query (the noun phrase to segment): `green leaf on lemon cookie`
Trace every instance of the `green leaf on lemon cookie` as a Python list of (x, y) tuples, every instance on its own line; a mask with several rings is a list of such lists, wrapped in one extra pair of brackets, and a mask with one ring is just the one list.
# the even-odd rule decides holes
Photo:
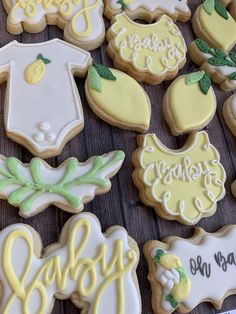
[(116, 78), (112, 73), (110, 69), (100, 64), (98, 64), (94, 63), (93, 66), (96, 70), (98, 73), (100, 77), (110, 80), (116, 80)]
[(211, 80), (208, 74), (206, 72), (200, 81), (199, 80), (200, 87), (202, 91), (206, 96), (211, 86)]
[(187, 75), (186, 78), (186, 83), (187, 85), (191, 85), (200, 81), (204, 75), (206, 73), (203, 71), (197, 71), (199, 72), (195, 72)]
[(98, 92), (101, 92), (102, 90), (102, 82), (101, 78), (96, 69), (93, 65), (89, 67), (88, 74), (88, 79), (89, 85), (90, 87)]
[(210, 15), (212, 15), (213, 12), (215, 7), (215, 0), (206, 0), (203, 4), (203, 6), (206, 12)]

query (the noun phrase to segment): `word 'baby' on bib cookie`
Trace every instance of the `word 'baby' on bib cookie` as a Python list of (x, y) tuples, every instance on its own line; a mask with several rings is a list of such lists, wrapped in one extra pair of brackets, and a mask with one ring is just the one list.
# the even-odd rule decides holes
[(149, 270), (148, 278), (151, 284), (152, 290), (152, 305), (155, 314), (165, 314), (174, 312), (176, 308), (181, 313), (189, 312), (202, 302), (211, 302), (218, 310), (223, 305), (224, 298), (235, 293), (236, 289), (236, 245), (235, 241), (236, 235), (236, 225), (229, 225), (220, 229), (215, 233), (206, 233), (202, 228), (196, 228), (194, 235), (188, 239), (183, 239), (175, 236), (164, 239), (163, 242), (157, 241), (150, 241), (145, 244), (144, 249), (145, 256), (148, 262)]
[(207, 133), (203, 131), (196, 133), (191, 133), (186, 143), (182, 148), (175, 151), (168, 148), (162, 144), (155, 134), (141, 135), (137, 137), (139, 148), (134, 152), (132, 157), (134, 165), (136, 168), (133, 174), (133, 181), (140, 191), (140, 199), (147, 205), (153, 207), (160, 216), (169, 220), (176, 220), (181, 223), (191, 225), (196, 223), (203, 217), (208, 217), (214, 214), (216, 210), (217, 202), (223, 198), (225, 194), (224, 184), (226, 179), (226, 175), (223, 167), (220, 162), (220, 157), (218, 152), (214, 146), (210, 143)]
[(7, 23), (7, 28), (10, 33), (15, 34), (19, 34), (25, 31), (32, 33), (40, 32), (44, 30), (47, 25), (56, 25), (62, 29), (64, 29), (64, 36), (65, 40), (87, 50), (95, 49), (102, 45), (105, 37), (105, 28), (102, 15), (103, 13), (103, 0), (68, 0), (64, 1), (60, 0), (52, 0), (48, 1), (42, 0), (3, 0), (4, 6), (8, 14)]
[(140, 19), (144, 19), (150, 22), (157, 18), (163, 14), (170, 16), (174, 20), (179, 20), (184, 22), (188, 21), (191, 15), (191, 12), (188, 6), (188, 0), (147, 0), (105, 0), (105, 13), (106, 17), (110, 19), (115, 15), (124, 11), (130, 18), (135, 19), (139, 18)]
[(215, 83), (219, 84), (221, 89), (225, 91), (231, 91), (236, 89), (236, 53), (232, 51), (228, 53), (224, 53), (221, 49), (217, 48), (213, 48), (208, 45), (203, 39), (198, 38), (189, 45), (188, 50), (190, 56), (192, 60), (211, 76), (211, 78)]
[(141, 314), (141, 306), (138, 283), (135, 272), (139, 257), (139, 252), (136, 242), (128, 236), (127, 232), (123, 227), (115, 226), (110, 228), (103, 234), (98, 220), (94, 215), (87, 213), (74, 215), (64, 226), (59, 242), (47, 248), (45, 253), (41, 258), (41, 253), (43, 249), (40, 237), (36, 231), (28, 225), (20, 224), (11, 225), (0, 232), (0, 278), (2, 293), (0, 312), (6, 314), (47, 314), (52, 312), (55, 298), (65, 299), (70, 298), (77, 307), (82, 308), (82, 312), (88, 314)]
[(183, 67), (186, 61), (186, 45), (181, 33), (170, 17), (163, 15), (156, 23), (148, 25), (140, 24), (133, 21), (124, 13), (114, 16), (113, 23), (107, 33), (108, 46), (107, 51), (109, 55), (113, 60), (116, 67), (125, 71), (139, 81), (151, 84), (158, 84), (167, 79), (169, 80), (175, 77), (180, 69)]
[(75, 213), (83, 210), (84, 204), (92, 200), (98, 194), (103, 194), (110, 190), (111, 186), (110, 180), (119, 170), (124, 160), (125, 156), (122, 151), (115, 151), (101, 156), (96, 156), (91, 158), (84, 163), (80, 163), (76, 158), (69, 158), (63, 164), (57, 168), (52, 168), (44, 161), (38, 158), (33, 158), (29, 164), (24, 164), (14, 157), (6, 158), (0, 155), (0, 198), (7, 199), (9, 203), (20, 208), (20, 215), (26, 218), (35, 215), (43, 210), (52, 203), (65, 211)]
[(41, 43), (31, 44), (22, 44), (14, 41), (5, 46), (0, 49), (0, 83), (8, 80), (5, 103), (5, 125), (7, 136), (28, 148), (34, 155), (46, 158), (59, 155), (67, 141), (77, 134), (83, 129), (84, 123), (83, 112), (79, 95), (73, 76), (84, 76), (86, 73), (91, 62), (91, 58), (88, 52), (58, 39), (53, 40)]
[(206, 41), (210, 46), (221, 49), (225, 52), (229, 51), (233, 48), (236, 43), (236, 22), (226, 9), (220, 0), (205, 0), (205, 2), (198, 7), (195, 12), (193, 16), (193, 27), (194, 31), (198, 37)]

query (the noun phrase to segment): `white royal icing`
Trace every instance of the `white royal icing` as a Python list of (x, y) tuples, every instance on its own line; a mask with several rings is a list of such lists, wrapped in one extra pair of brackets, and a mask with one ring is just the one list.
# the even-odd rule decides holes
[(231, 111), (233, 115), (233, 118), (236, 119), (236, 95), (233, 95), (231, 99), (230, 104)]
[[(213, 235), (207, 234), (199, 244), (193, 244), (187, 239), (179, 239), (171, 241), (171, 248), (167, 251), (177, 256), (181, 261), (187, 273), (188, 273), (191, 284), (191, 291), (190, 293), (183, 302), (190, 312), (200, 303), (208, 300), (221, 303), (223, 298), (228, 292), (236, 289), (236, 283), (235, 279), (236, 273), (236, 245), (235, 241), (236, 235), (236, 227), (232, 226), (228, 232), (222, 236), (218, 237)], [(161, 270), (157, 272), (157, 278), (159, 282)]]
[[(65, 27), (64, 32), (65, 38), (70, 42), (72, 42), (77, 45), (83, 47), (83, 43), (90, 43), (91, 41), (96, 42), (103, 36), (105, 29), (103, 18), (102, 19), (103, 4), (102, 0), (79, 0), (74, 1), (72, 0), (64, 1), (61, 3), (56, 0), (50, 1), (44, 3), (44, 0), (8, 0), (10, 3), (10, 9), (8, 17), (8, 23), (11, 25), (16, 25), (20, 23), (26, 23), (33, 26), (41, 23), (44, 18), (54, 21), (53, 26), (58, 24), (61, 28)], [(34, 14), (27, 14), (27, 10), (18, 3), (25, 3), (33, 6), (34, 10)], [(58, 15), (58, 18), (50, 19), (50, 14)], [(60, 24), (57, 20), (61, 20)], [(96, 45), (92, 48), (97, 48)]]
[[(9, 226), (0, 232), (0, 279), (3, 290), (0, 312), (6, 314), (10, 314), (23, 313), (23, 304), (27, 304), (24, 313), (39, 314), (39, 309), (42, 302), (42, 298), (39, 292), (43, 293), (46, 300), (46, 307), (42, 313), (49, 313), (52, 311), (51, 306), (54, 302), (54, 295), (63, 296), (63, 299), (70, 298), (76, 302), (80, 301), (89, 303), (88, 314), (141, 314), (141, 308), (138, 285), (134, 280), (136, 265), (138, 261), (137, 253), (130, 247), (128, 234), (125, 229), (117, 226), (108, 235), (104, 235), (101, 231), (101, 227), (95, 216), (87, 213), (76, 215), (72, 217), (63, 234), (67, 239), (61, 248), (50, 249), (50, 253), (40, 258), (35, 255), (35, 251), (39, 252), (40, 247), (39, 243), (35, 243), (36, 236), (30, 228), (23, 224), (17, 224)], [(10, 275), (15, 276), (21, 287), (21, 291), (25, 291), (26, 295), (29, 297), (28, 302), (24, 302), (24, 293), (20, 296), (14, 293), (14, 289), (19, 292), (20, 290), (17, 285), (12, 286), (9, 282), (7, 268), (5, 272), (3, 254), (7, 260), (6, 253), (10, 247), (10, 257), (8, 261), (8, 266), (14, 268)], [(118, 242), (120, 245), (119, 254), (106, 277), (102, 272), (102, 260), (93, 263), (101, 250), (104, 246), (105, 263), (109, 264), (114, 256)], [(64, 289), (59, 289), (55, 279), (53, 281), (53, 272), (56, 271), (56, 258), (59, 265), (57, 271), (62, 271), (62, 275), (65, 276), (65, 285)], [(42, 268), (46, 263), (49, 265), (47, 270), (44, 270), (38, 278), (38, 291), (36, 287), (31, 293), (29, 286)], [(93, 275), (95, 275), (95, 283), (90, 292), (83, 295), (78, 291), (78, 287), (88, 288)], [(108, 285), (101, 293), (97, 308), (95, 309), (95, 301), (98, 297), (98, 291), (107, 280), (110, 280)], [(74, 255), (76, 261), (70, 265), (69, 272), (65, 271), (66, 266), (73, 258)], [(16, 231), (18, 235), (13, 238), (12, 246), (10, 246), (9, 238)], [(69, 254), (69, 248), (71, 244), (73, 254)], [(52, 278), (51, 282), (47, 283), (47, 277)], [(30, 242), (28, 243), (24, 236), (28, 237)], [(80, 265), (75, 273), (75, 266)], [(13, 300), (8, 307), (9, 303), (11, 296)], [(75, 230), (75, 235), (74, 240), (72, 237)], [(30, 253), (32, 253), (32, 258), (30, 262)], [(89, 230), (86, 239), (86, 232)], [(24, 270), (24, 280), (22, 274)], [(80, 222), (81, 226), (77, 227)], [(62, 278), (58, 278), (60, 282)], [(84, 240), (84, 247), (82, 244)]]
[[(31, 145), (38, 154), (52, 150), (58, 151), (68, 135), (75, 128), (83, 127), (84, 120), (80, 97), (73, 76), (74, 72), (86, 71), (91, 61), (90, 53), (78, 48), (58, 39), (53, 40), (41, 43), (33, 44), (22, 44), (14, 41), (0, 49), (0, 73), (8, 73), (7, 93), (5, 103), (6, 107), (5, 114), (5, 125), (8, 135), (13, 138), (17, 137)], [(44, 76), (39, 83), (33, 85), (28, 83), (25, 79), (25, 72), (28, 65), (35, 61), (39, 52), (46, 58), (50, 59), (51, 63), (46, 65), (46, 71)]]
[[(132, 1), (127, 1), (127, 9), (131, 11), (134, 11), (141, 8), (145, 9), (152, 12), (158, 9), (164, 11), (168, 14), (175, 14), (177, 9), (178, 10), (187, 13), (189, 12), (189, 8), (187, 2), (189, 1), (185, 0), (136, 0)], [(110, 0), (110, 7), (113, 9), (121, 9), (121, 5), (118, 2), (118, 0)]]
[(119, 170), (124, 160), (125, 154), (121, 151), (116, 151), (100, 156), (94, 156), (84, 163), (79, 163), (76, 158), (67, 159), (62, 165), (57, 168), (53, 168), (41, 159), (37, 158), (32, 159), (30, 164), (24, 164), (15, 158), (6, 158), (0, 155), (0, 198), (7, 199), (12, 205), (20, 207), (20, 214), (26, 217), (34, 215), (46, 208), (50, 204), (54, 204), (63, 209), (67, 209), (71, 212), (77, 212), (83, 209), (83, 204), (93, 199), (96, 194), (104, 193), (109, 189), (111, 184), (109, 178), (113, 177)]

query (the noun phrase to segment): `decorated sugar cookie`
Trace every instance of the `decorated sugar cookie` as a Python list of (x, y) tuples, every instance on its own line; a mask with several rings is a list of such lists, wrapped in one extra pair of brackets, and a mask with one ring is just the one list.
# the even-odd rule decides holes
[(141, 82), (145, 82), (151, 84), (159, 84), (164, 80), (174, 78), (178, 72), (184, 65), (186, 61), (186, 45), (183, 37), (180, 31), (171, 18), (165, 15), (161, 16), (159, 20), (154, 24), (146, 25), (134, 22), (124, 13), (114, 16), (113, 23), (107, 34), (108, 46), (107, 51), (110, 57), (113, 59), (115, 67), (125, 71), (137, 80)]
[(136, 169), (133, 174), (133, 180), (136, 186), (139, 188), (141, 200), (148, 206), (153, 207), (160, 216), (169, 220), (176, 220), (181, 223), (191, 225), (195, 224), (203, 217), (208, 217), (214, 214), (217, 206), (217, 202), (223, 198), (225, 194), (224, 184), (226, 179), (226, 175), (223, 167), (220, 162), (220, 157), (218, 152), (214, 146), (210, 143), (207, 133), (203, 131), (196, 133), (192, 133), (183, 147), (175, 151), (168, 148), (162, 144), (155, 134), (139, 135), (137, 139), (139, 147), (134, 153), (132, 157), (133, 162)]
[(89, 69), (85, 87), (86, 89), (86, 94), (88, 102), (94, 112), (102, 119), (108, 123), (115, 126), (126, 129), (135, 130), (141, 132), (147, 131), (149, 127), (151, 114), (151, 107), (149, 98), (141, 86), (132, 78), (120, 71), (113, 69), (109, 69), (102, 65), (98, 64), (93, 64)]
[(173, 135), (178, 135), (189, 132), (202, 129), (210, 122), (214, 115), (216, 110), (216, 97), (213, 89), (211, 86), (211, 81), (208, 75), (203, 70), (178, 77), (168, 88), (163, 101), (163, 109), (164, 115)]
[(144, 249), (144, 253), (148, 263), (149, 269), (149, 273), (148, 278), (150, 282), (152, 290), (152, 306), (155, 314), (168, 314), (177, 311), (183, 313), (190, 312), (202, 302), (210, 302), (215, 308), (220, 309), (226, 297), (235, 294), (236, 288), (235, 276), (236, 274), (236, 258), (235, 247), (236, 225), (228, 225), (218, 230), (216, 233), (206, 233), (202, 228), (196, 228), (193, 236), (189, 239), (185, 239), (173, 236), (164, 239), (163, 242), (157, 241), (150, 241), (145, 244)]
[(77, 1), (70, 0), (62, 1), (52, 0), (48, 1), (42, 0), (3, 0), (3, 4), (8, 14), (7, 23), (7, 28), (10, 33), (15, 34), (19, 34), (25, 31), (32, 33), (35, 33), (43, 31), (47, 25), (56, 25), (64, 30), (64, 36), (65, 40), (71, 43), (87, 50), (95, 49), (103, 44), (105, 36), (105, 28), (103, 18), (103, 0), (81, 0)]
[(225, 52), (229, 52), (233, 48), (236, 43), (236, 22), (226, 9), (221, 0), (205, 0), (203, 4), (198, 7), (193, 16), (193, 28), (197, 36), (201, 38), (207, 42), (210, 46), (221, 49)]
[(82, 211), (85, 204), (92, 200), (96, 195), (105, 193), (110, 190), (111, 186), (110, 180), (119, 170), (124, 160), (125, 156), (122, 151), (114, 151), (102, 156), (94, 156), (84, 163), (80, 163), (76, 158), (69, 158), (63, 164), (57, 168), (51, 168), (44, 160), (37, 158), (33, 158), (29, 164), (23, 164), (17, 159), (13, 157), (6, 158), (0, 155), (0, 198), (7, 199), (9, 203), (19, 208), (19, 214), (26, 218), (37, 214), (52, 204), (66, 211), (74, 213)]
[(138, 18), (146, 20), (150, 22), (157, 18), (163, 14), (170, 16), (174, 20), (179, 20), (185, 22), (190, 18), (191, 12), (188, 6), (188, 0), (164, 0), (166, 1), (158, 0), (105, 0), (105, 13), (106, 17), (110, 19), (115, 15), (124, 11), (130, 17), (134, 19)]
[(98, 219), (90, 213), (84, 213), (73, 216), (66, 224), (63, 229), (58, 243), (54, 244), (43, 250), (42, 243), (39, 235), (31, 226), (23, 224), (15, 224), (9, 226), (0, 232), (0, 252), (1, 258), (0, 263), (1, 301), (0, 312), (7, 314), (36, 314), (51, 313), (53, 309), (55, 298), (64, 299), (70, 299), (78, 308), (82, 309), (82, 313), (101, 314), (141, 314), (141, 305), (139, 289), (136, 273), (136, 269), (139, 258), (139, 252), (136, 242), (131, 238), (123, 227), (115, 226), (109, 228), (103, 235)]
[(231, 91), (236, 89), (236, 53), (232, 51), (228, 53), (224, 53), (221, 49), (217, 48), (213, 48), (208, 45), (203, 39), (198, 38), (189, 45), (188, 50), (190, 56), (192, 60), (211, 76), (211, 78), (215, 83), (219, 84), (221, 89), (225, 91)]
[(231, 190), (235, 198), (236, 198), (236, 179), (232, 184), (231, 186)]
[(83, 129), (84, 123), (83, 111), (79, 94), (73, 76), (84, 76), (86, 73), (91, 62), (91, 58), (89, 53), (79, 48), (58, 39), (53, 40), (41, 43), (31, 44), (22, 44), (14, 41), (5, 46), (0, 49), (0, 83), (8, 80), (5, 103), (5, 111), (4, 115), (6, 132), (8, 137), (28, 148), (35, 155), (44, 158), (55, 156), (61, 153), (64, 146), (69, 140)]
[(223, 108), (223, 115), (226, 123), (229, 128), (234, 135), (235, 137), (236, 135), (236, 95), (234, 94), (225, 101)]

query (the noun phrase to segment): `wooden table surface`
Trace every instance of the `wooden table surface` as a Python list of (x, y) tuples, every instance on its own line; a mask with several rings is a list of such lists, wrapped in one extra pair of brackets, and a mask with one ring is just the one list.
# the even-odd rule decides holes
[[(112, 188), (110, 192), (101, 196), (97, 196), (94, 200), (85, 206), (85, 210), (94, 213), (100, 220), (103, 230), (112, 225), (121, 225), (125, 227), (130, 235), (137, 241), (141, 252), (144, 243), (151, 239), (161, 239), (166, 236), (173, 235), (188, 237), (192, 235), (194, 228), (190, 226), (185, 226), (175, 222), (166, 221), (156, 216), (154, 210), (143, 205), (139, 199), (138, 191), (132, 182), (131, 175), (133, 168), (131, 162), (131, 154), (136, 148), (136, 133), (112, 127), (101, 120), (92, 112), (86, 101), (84, 89), (84, 79), (76, 79), (82, 101), (85, 117), (85, 127), (83, 131), (66, 145), (61, 155), (47, 160), (52, 166), (56, 166), (69, 157), (74, 156), (83, 161), (91, 156), (108, 152), (117, 149), (123, 150), (126, 154), (125, 162), (119, 173), (112, 180)], [(236, 223), (236, 202), (233, 198), (230, 191), (230, 185), (236, 176), (236, 143), (235, 139), (226, 126), (222, 116), (222, 106), (224, 102), (230, 95), (221, 91), (218, 86), (214, 85), (218, 103), (217, 113), (207, 129), (211, 141), (221, 153), (221, 160), (227, 173), (226, 196), (218, 205), (218, 210), (214, 216), (200, 221), (199, 225), (209, 232), (214, 232), (225, 224)], [(18, 215), (18, 210), (4, 201), (0, 201), (0, 229), (14, 223), (24, 222), (29, 224), (35, 228), (41, 236), (45, 246), (57, 241), (62, 227), (71, 215), (52, 206), (40, 214), (27, 220), (22, 218)], [(172, 137), (164, 120), (161, 105), (164, 93), (171, 82), (165, 82), (157, 86), (143, 85), (150, 98), (152, 105), (152, 114), (150, 132), (155, 132), (158, 136), (168, 147), (176, 149), (184, 144), (186, 137)], [(20, 42), (28, 43), (45, 41), (57, 37), (62, 39), (62, 31), (56, 27), (49, 26), (41, 34), (32, 34), (24, 33), (18, 36), (13, 36), (6, 31), (6, 14), (0, 1), (0, 41), (1, 47), (16, 38)], [(25, 162), (29, 162), (33, 156), (23, 147), (6, 138), (3, 122), (3, 109), (5, 85), (1, 87), (0, 132), (0, 153), (6, 156), (14, 156)], [(137, 272), (141, 289), (143, 314), (148, 314), (152, 313), (150, 302), (151, 298), (151, 290), (147, 278), (147, 265), (142, 253)], [(74, 306), (71, 301), (56, 301), (53, 312), (54, 314), (71, 313), (80, 313), (79, 309)], [(95, 62), (112, 67), (112, 62), (106, 55), (106, 42), (102, 47), (92, 52)], [(193, 40), (194, 34), (190, 23), (178, 23), (187, 44)], [(191, 313), (216, 313), (213, 307), (208, 304), (201, 304)], [(236, 308), (236, 296), (231, 296), (225, 300), (222, 311)], [(179, 74), (187, 73), (196, 69), (196, 67), (188, 56), (186, 66)], [(201, 2), (200, 0), (189, 0), (192, 13)]]

